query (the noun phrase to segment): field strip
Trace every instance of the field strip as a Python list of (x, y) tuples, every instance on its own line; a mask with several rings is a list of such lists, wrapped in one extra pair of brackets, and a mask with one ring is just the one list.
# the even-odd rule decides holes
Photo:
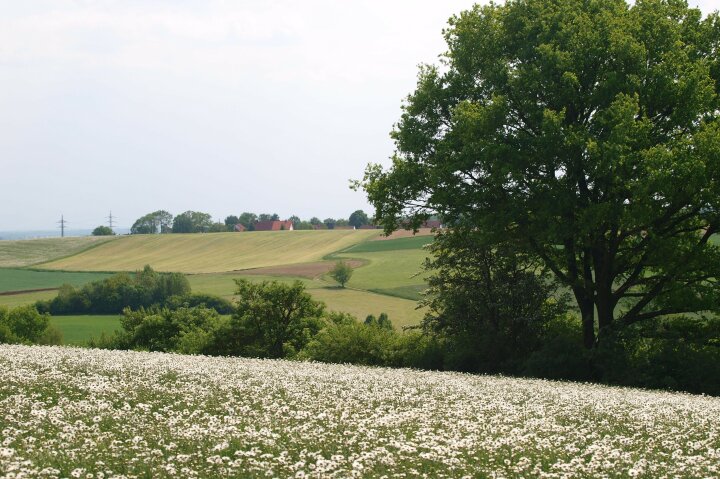
[(57, 260), (89, 250), (102, 244), (118, 240), (120, 237), (108, 236), (103, 237), (91, 236), (85, 237), (47, 238), (25, 240), (0, 240), (0, 268), (19, 268), (33, 266), (52, 260)]
[(70, 257), (42, 264), (45, 269), (72, 271), (135, 271), (148, 264), (157, 270), (190, 273), (228, 272), (255, 268), (302, 263), (317, 262), (327, 255), (373, 238), (379, 234), (377, 230), (329, 230), (323, 231), (296, 231), (196, 234), (141, 235), (125, 237)]

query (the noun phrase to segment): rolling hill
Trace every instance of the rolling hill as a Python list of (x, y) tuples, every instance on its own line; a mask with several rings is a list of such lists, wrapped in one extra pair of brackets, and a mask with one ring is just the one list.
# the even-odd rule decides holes
[(350, 230), (324, 231), (263, 232), (237, 233), (150, 235), (127, 236), (69, 257), (41, 264), (42, 269), (74, 271), (132, 271), (140, 269), (147, 264), (159, 271), (194, 273), (226, 272), (254, 268), (317, 261), (329, 254), (378, 236), (378, 230)]

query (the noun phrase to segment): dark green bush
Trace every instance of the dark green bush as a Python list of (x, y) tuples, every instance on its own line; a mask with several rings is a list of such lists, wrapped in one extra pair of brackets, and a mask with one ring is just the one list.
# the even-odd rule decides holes
[(89, 346), (96, 347), (185, 353), (186, 354), (217, 354), (214, 339), (219, 336), (216, 332), (223, 329), (228, 320), (222, 317), (213, 309), (202, 306), (190, 307), (182, 307), (173, 310), (166, 308), (152, 307), (147, 309), (143, 308), (133, 311), (126, 307), (121, 323), (122, 331), (110, 337), (105, 336), (91, 341)]
[(234, 313), (234, 308), (233, 303), (226, 299), (216, 295), (205, 293), (191, 293), (182, 296), (178, 295), (170, 296), (165, 302), (165, 306), (171, 309), (177, 309), (183, 306), (189, 307), (202, 306), (213, 309), (220, 314), (226, 315)]
[(60, 332), (49, 323), (50, 318), (49, 315), (40, 313), (33, 305), (26, 305), (10, 309), (4, 307), (0, 307), (0, 342), (9, 343), (38, 344), (62, 344), (62, 336)]

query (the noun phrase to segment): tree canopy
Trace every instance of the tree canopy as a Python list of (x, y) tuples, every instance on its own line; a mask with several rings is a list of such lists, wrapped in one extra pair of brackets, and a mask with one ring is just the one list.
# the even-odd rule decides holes
[(585, 346), (590, 347), (596, 342), (595, 320), (600, 332), (616, 324), (626, 325), (665, 315), (719, 310), (720, 249), (710, 240), (720, 225), (720, 54), (720, 24), (717, 13), (704, 18), (700, 11), (675, 0), (639, 0), (630, 6), (623, 0), (519, 0), (476, 7), (452, 18), (444, 36), (449, 47), (441, 66), (422, 66), (416, 91), (409, 96), (393, 135), (397, 149), (390, 170), (370, 164), (361, 183), (387, 232), (409, 219), (416, 229), (427, 217), (438, 213), (456, 230), (480, 231), (477, 241), (488, 247), (508, 242), (521, 252), (539, 259), (572, 292), (582, 316)]
[(173, 223), (173, 215), (163, 209), (147, 214), (135, 221), (131, 228), (131, 234), (153, 234), (166, 232), (170, 231)]
[(369, 224), (369, 220), (367, 214), (362, 210), (355, 210), (349, 217), (348, 221), (349, 225), (359, 228), (362, 226)]
[(115, 235), (114, 231), (109, 227), (108, 226), (100, 225), (93, 230), (92, 235), (94, 236), (98, 236)]
[(173, 233), (189, 233), (206, 232), (210, 230), (213, 224), (211, 214), (194, 211), (187, 211), (176, 216), (173, 221), (172, 230)]

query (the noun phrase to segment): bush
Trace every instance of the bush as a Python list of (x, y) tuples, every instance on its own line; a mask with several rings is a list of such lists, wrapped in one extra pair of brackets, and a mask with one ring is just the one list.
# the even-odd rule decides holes
[(215, 337), (219, 336), (216, 331), (222, 329), (227, 321), (214, 310), (203, 306), (191, 307), (183, 307), (173, 310), (166, 308), (151, 307), (147, 309), (143, 308), (134, 311), (128, 308), (123, 312), (124, 316), (121, 320), (122, 331), (113, 336), (94, 339), (90, 342), (91, 347), (98, 347), (124, 349), (135, 349), (151, 351), (174, 352), (189, 354), (217, 354), (214, 344)]
[(62, 336), (60, 332), (49, 324), (50, 319), (49, 315), (40, 313), (33, 305), (26, 305), (11, 309), (0, 307), (0, 342), (11, 343), (46, 344), (62, 344)]
[(300, 358), (331, 363), (348, 363), (365, 365), (388, 366), (400, 366), (404, 363), (399, 336), (392, 328), (381, 327), (376, 323), (367, 324), (359, 322), (353, 318), (346, 316), (339, 320), (331, 318), (326, 325), (307, 345), (300, 354)]
[(204, 306), (213, 309), (220, 314), (226, 315), (234, 313), (234, 306), (232, 302), (219, 296), (205, 293), (192, 293), (185, 295), (179, 295), (169, 296), (164, 305), (170, 309), (177, 309), (183, 306), (188, 307)]

